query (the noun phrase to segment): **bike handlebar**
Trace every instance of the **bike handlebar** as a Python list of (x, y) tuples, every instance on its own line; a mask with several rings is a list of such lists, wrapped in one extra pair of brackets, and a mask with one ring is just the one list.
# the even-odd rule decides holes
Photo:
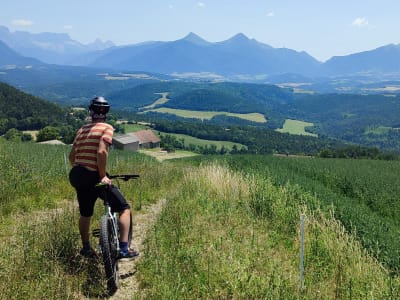
[(108, 178), (113, 179), (123, 179), (121, 180), (127, 181), (131, 179), (136, 179), (140, 177), (140, 175), (136, 174), (120, 174), (116, 175), (109, 175)]

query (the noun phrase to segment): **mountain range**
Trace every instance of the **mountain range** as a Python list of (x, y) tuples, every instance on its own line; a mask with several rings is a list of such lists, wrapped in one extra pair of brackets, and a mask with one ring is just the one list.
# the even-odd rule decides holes
[(300, 81), (313, 78), (353, 76), (376, 77), (390, 79), (400, 79), (400, 45), (390, 44), (371, 50), (344, 56), (335, 56), (325, 62), (320, 62), (307, 53), (285, 48), (275, 48), (239, 33), (228, 40), (212, 43), (205, 40), (194, 33), (190, 33), (182, 39), (167, 42), (153, 41), (124, 46), (115, 46), (111, 41), (103, 42), (99, 40), (87, 45), (82, 44), (71, 39), (67, 34), (55, 33), (34, 34), (26, 32), (10, 32), (5, 26), (0, 26), (0, 67), (7, 65), (23, 66), (28, 65), (39, 65), (40, 63), (87, 67), (125, 72), (141, 71), (165, 74), (202, 74), (219, 75), (225, 78), (245, 78), (266, 80), (273, 78), (290, 79)]
[(104, 42), (98, 39), (91, 43), (86, 45), (71, 39), (68, 34), (62, 33), (53, 33), (47, 32), (35, 34), (23, 31), (10, 32), (8, 28), (4, 26), (0, 26), (0, 41), (3, 42), (22, 56), (33, 57), (49, 64), (67, 64), (78, 55), (88, 52), (106, 49), (115, 45), (109, 41)]

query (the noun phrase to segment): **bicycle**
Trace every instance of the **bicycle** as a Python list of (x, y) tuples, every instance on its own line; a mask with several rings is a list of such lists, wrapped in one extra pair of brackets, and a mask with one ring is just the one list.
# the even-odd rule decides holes
[[(99, 238), (99, 250), (103, 260), (106, 275), (107, 287), (110, 293), (114, 292), (118, 289), (119, 283), (119, 279), (118, 258), (120, 250), (119, 243), (120, 238), (119, 235), (118, 213), (112, 212), (108, 197), (110, 185), (102, 183), (98, 183), (96, 187), (104, 189), (104, 199), (103, 199), (105, 211), (101, 218), (99, 229), (93, 231), (93, 235)], [(107, 176), (111, 179), (116, 179), (118, 189), (119, 187), (118, 178), (126, 181), (139, 178), (139, 175), (135, 174), (124, 174), (122, 175), (113, 175)], [(130, 215), (130, 225), (128, 237), (128, 246), (129, 248), (132, 238), (132, 212)]]

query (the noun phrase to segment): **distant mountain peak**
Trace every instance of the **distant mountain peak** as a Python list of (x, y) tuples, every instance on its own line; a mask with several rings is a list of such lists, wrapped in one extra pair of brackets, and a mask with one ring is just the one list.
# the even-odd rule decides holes
[(202, 38), (196, 34), (192, 32), (189, 33), (189, 34), (185, 36), (182, 40), (198, 45), (206, 45), (210, 44), (210, 43)]
[(226, 41), (228, 42), (247, 42), (251, 40), (244, 34), (242, 33), (238, 33), (232, 37), (231, 38)]
[(241, 33), (238, 33), (226, 40), (221, 42), (219, 42), (219, 44), (232, 45), (243, 45), (253, 43), (258, 43), (256, 40), (248, 38), (245, 34)]

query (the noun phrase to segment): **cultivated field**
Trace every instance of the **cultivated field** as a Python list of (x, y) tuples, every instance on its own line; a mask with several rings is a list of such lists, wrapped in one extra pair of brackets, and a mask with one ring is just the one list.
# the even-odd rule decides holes
[(188, 135), (183, 134), (167, 133), (161, 133), (161, 135), (165, 135), (167, 134), (175, 137), (179, 140), (183, 140), (185, 142), (183, 142), (186, 147), (190, 145), (191, 144), (197, 146), (205, 147), (206, 146), (215, 145), (217, 150), (219, 150), (223, 147), (227, 149), (232, 150), (233, 146), (236, 145), (237, 149), (246, 148), (246, 146), (242, 144), (228, 141), (222, 141), (208, 140), (196, 138)]
[(267, 121), (263, 115), (259, 113), (253, 113), (243, 114), (224, 112), (202, 111), (197, 111), (177, 109), (167, 108), (159, 108), (157, 109), (148, 110), (149, 112), (153, 112), (173, 114), (185, 118), (195, 118), (205, 120), (209, 120), (218, 115), (224, 115), (232, 117), (240, 118), (246, 120), (254, 122), (262, 123), (266, 123)]

